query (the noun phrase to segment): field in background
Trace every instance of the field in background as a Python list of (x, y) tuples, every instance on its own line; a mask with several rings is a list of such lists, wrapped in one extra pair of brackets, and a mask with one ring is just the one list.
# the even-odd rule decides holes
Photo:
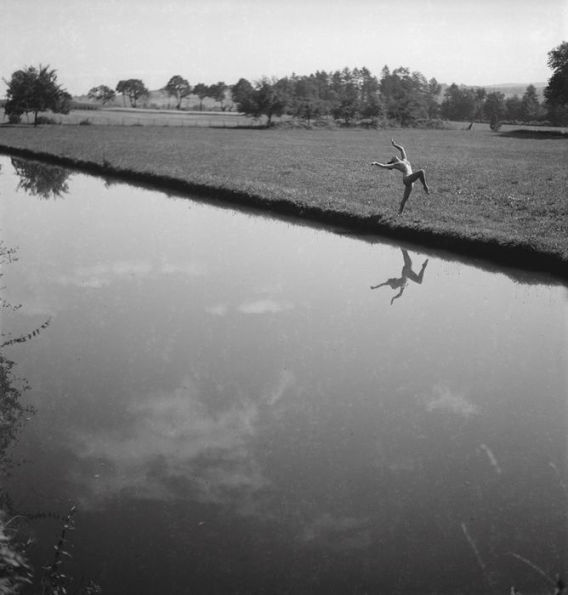
[[(239, 113), (215, 111), (207, 112), (196, 112), (169, 110), (146, 109), (140, 108), (109, 108), (92, 110), (80, 109), (73, 110), (68, 114), (46, 113), (42, 115), (58, 124), (71, 125), (86, 124), (112, 126), (172, 126), (213, 127), (231, 127), (260, 125), (261, 123)], [(33, 123), (33, 115), (21, 117), (23, 123)], [(5, 122), (2, 109), (0, 111), (0, 122)]]
[[(92, 109), (74, 109), (68, 114), (56, 114), (51, 112), (40, 114), (55, 124), (64, 125), (139, 126), (160, 126), (218, 128), (239, 128), (264, 127), (267, 117), (256, 119), (235, 111), (190, 111), (170, 109), (133, 108), (125, 107), (107, 107)], [(540, 131), (568, 132), (568, 128), (505, 124), (501, 128), (502, 132), (518, 129)], [(273, 117), (274, 125), (303, 128), (310, 127), (306, 121), (293, 119), (289, 116)], [(318, 128), (324, 127), (341, 128), (342, 124), (328, 117), (319, 121), (311, 121), (311, 127)], [(471, 122), (443, 121), (442, 127), (449, 130), (467, 130)], [(475, 123), (472, 131), (490, 131), (489, 123)], [(22, 124), (33, 124), (33, 115), (22, 116)], [(0, 125), (6, 125), (8, 121), (0, 107)]]
[[(93, 163), (108, 171), (139, 175), (170, 187), (193, 189), (211, 189), (228, 200), (246, 197), (267, 208), (281, 208), (283, 203), (291, 206), (291, 213), (328, 216), (336, 214), (367, 222), (377, 221), (377, 229), (399, 230), (408, 236), (426, 232), (453, 246), (463, 242), (481, 242), (491, 246), (491, 250), (520, 246), (531, 252), (551, 255), (568, 265), (568, 202), (565, 195), (568, 184), (568, 140), (543, 135), (528, 138), (491, 132), (485, 125), (476, 125), (473, 130), (365, 130), (343, 129), (305, 130), (283, 129), (257, 130), (151, 126), (123, 126), (0, 126), (0, 146), (20, 148), (63, 157), (71, 164), (77, 161)], [(417, 184), (403, 215), (398, 217), (397, 212), (403, 189), (400, 174), (369, 166), (372, 160), (386, 161), (394, 151), (390, 143), (392, 135), (404, 145), (415, 168), (426, 168), (431, 194), (428, 198)]]

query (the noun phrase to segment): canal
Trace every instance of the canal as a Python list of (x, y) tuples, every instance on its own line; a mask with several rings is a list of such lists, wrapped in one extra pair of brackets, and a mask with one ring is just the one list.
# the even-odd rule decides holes
[[(177, 196), (33, 162), (0, 156), (0, 223), (4, 254), (2, 270), (2, 365), (10, 366), (11, 410), (4, 404), (1, 499), (16, 539), (33, 541), (25, 547), (37, 581), (58, 581), (73, 593), (98, 585), (104, 594), (227, 593), (508, 593), (513, 584), (523, 592), (549, 592), (557, 573), (567, 573), (568, 527), (568, 290), (549, 276), (497, 269), (407, 244), (399, 245)], [(57, 547), (65, 523), (74, 526)]]

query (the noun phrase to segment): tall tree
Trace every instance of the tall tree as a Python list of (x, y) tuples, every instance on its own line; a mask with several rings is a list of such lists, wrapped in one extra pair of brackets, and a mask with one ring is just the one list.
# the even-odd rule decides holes
[(505, 99), (505, 119), (514, 122), (519, 121), (524, 119), (522, 115), (522, 101), (518, 95), (514, 95)]
[(258, 118), (264, 114), (267, 118), (267, 126), (271, 125), (273, 116), (282, 115), (288, 105), (289, 98), (287, 94), (288, 84), (285, 78), (278, 81), (271, 80), (265, 77), (259, 81), (253, 86), (245, 79), (240, 79), (237, 84), (232, 87), (232, 96), (238, 110), (248, 115)]
[(253, 85), (246, 79), (240, 78), (238, 82), (231, 87), (231, 97), (237, 108), (241, 112), (246, 113), (250, 112), (253, 101), (254, 89)]
[(257, 117), (261, 115), (266, 115), (267, 119), (267, 127), (271, 126), (273, 117), (282, 115), (286, 109), (289, 99), (285, 82), (282, 78), (280, 81), (271, 80), (265, 77), (256, 84), (255, 92), (253, 97), (256, 104), (255, 114)]
[(103, 106), (110, 102), (114, 100), (116, 96), (116, 92), (108, 86), (104, 85), (99, 85), (99, 86), (91, 88), (88, 93), (89, 98), (95, 101), (100, 101)]
[(486, 94), (484, 88), (474, 88), (457, 85), (453, 82), (445, 91), (443, 100), (441, 106), (441, 116), (449, 120), (458, 121), (473, 121), (481, 116), (482, 109)]
[(329, 114), (333, 99), (333, 93), (330, 84), (330, 74), (325, 71), (317, 71), (313, 76), (313, 81), (317, 89), (317, 97), (318, 97), (322, 114)]
[(536, 89), (533, 85), (529, 85), (521, 99), (520, 114), (520, 118), (524, 121), (528, 122), (538, 120), (541, 114), (541, 108)]
[(176, 109), (180, 109), (183, 98), (187, 97), (191, 92), (191, 87), (188, 81), (184, 78), (179, 75), (173, 75), (170, 79), (164, 88), (168, 95), (168, 96), (176, 98)]
[(9, 81), (3, 81), (7, 84), (5, 112), (13, 121), (18, 121), (24, 113), (34, 113), (34, 127), (38, 122), (38, 114), (48, 110), (57, 113), (69, 113), (71, 105), (71, 96), (58, 84), (56, 70), (40, 65), (39, 68), (29, 67), (15, 71)]
[(473, 119), (482, 119), (483, 115), (484, 103), (487, 96), (487, 92), (485, 88), (481, 87), (477, 87), (474, 91), (474, 106), (475, 104), (474, 110)]
[(361, 116), (368, 118), (377, 118), (382, 112), (382, 103), (380, 99), (379, 82), (375, 76), (365, 67), (358, 70), (359, 78), (359, 99), (360, 103), (359, 107)]
[(403, 126), (412, 125), (416, 120), (428, 117), (428, 100), (429, 86), (424, 76), (418, 72), (410, 72), (409, 68), (401, 67), (391, 72), (386, 65), (383, 69), (380, 85), (381, 95), (384, 102), (387, 117), (398, 122)]
[(294, 75), (287, 81), (290, 88), (288, 108), (288, 112), (294, 116), (304, 119), (309, 123), (315, 117), (320, 114), (318, 94), (318, 89), (313, 76), (304, 76), (300, 77)]
[(116, 88), (116, 92), (122, 95), (122, 99), (123, 107), (127, 106), (126, 105), (127, 84), (127, 80), (120, 80), (117, 84)]
[(439, 98), (442, 88), (441, 86), (435, 78), (431, 78), (428, 82), (427, 93), (427, 98), (426, 100), (428, 116), (431, 119), (437, 118), (440, 113), (440, 105)]
[(197, 95), (200, 101), (200, 111), (203, 111), (203, 101), (205, 98), (210, 96), (210, 87), (203, 83), (199, 83), (194, 86), (193, 93)]
[(360, 110), (360, 101), (359, 88), (360, 82), (358, 69), (351, 70), (345, 67), (342, 71), (336, 71), (332, 76), (332, 86), (335, 96), (333, 103), (332, 114), (335, 119), (343, 119), (346, 125), (356, 117)]
[(211, 96), (215, 101), (219, 103), (222, 111), (226, 110), (224, 104), (226, 97), (226, 93), (228, 86), (223, 81), (219, 81), (209, 87), (209, 91)]
[(545, 97), (551, 121), (556, 124), (564, 124), (568, 122), (568, 42), (564, 41), (560, 45), (549, 52), (548, 57), (548, 66), (554, 71), (544, 92)]
[(124, 96), (128, 97), (131, 107), (137, 107), (138, 100), (149, 95), (149, 91), (140, 79), (130, 79), (126, 80), (122, 80), (117, 84), (116, 91)]
[(506, 112), (505, 101), (505, 97), (503, 93), (495, 91), (487, 94), (483, 108), (486, 116), (489, 119), (491, 130), (498, 130), (500, 121), (502, 120)]

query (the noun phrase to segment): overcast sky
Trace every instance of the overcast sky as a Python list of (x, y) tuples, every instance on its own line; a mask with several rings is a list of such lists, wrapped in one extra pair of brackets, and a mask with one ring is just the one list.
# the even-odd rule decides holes
[[(546, 82), (551, 73), (546, 64), (547, 52), (568, 38), (568, 0), (269, 0), (2, 0), (2, 30), (0, 34), (0, 77), (9, 79), (14, 70), (30, 65), (48, 64), (58, 70), (59, 82), (73, 95), (86, 93), (94, 85), (105, 84), (114, 88), (120, 79), (141, 78), (149, 89), (162, 88), (173, 74), (180, 74), (192, 84), (223, 81), (231, 85), (241, 77), (254, 81), (265, 75), (275, 77), (365, 66), (378, 77), (384, 64), (393, 69), (402, 65), (442, 82), (475, 85)], [(0, 93), (3, 97), (6, 85), (0, 82)]]

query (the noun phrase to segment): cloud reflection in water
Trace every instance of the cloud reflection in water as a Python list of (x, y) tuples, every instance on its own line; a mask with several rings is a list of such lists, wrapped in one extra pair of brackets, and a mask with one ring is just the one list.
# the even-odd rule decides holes
[(200, 501), (222, 502), (230, 492), (247, 493), (258, 491), (266, 484), (251, 451), (250, 441), (255, 436), (260, 406), (249, 400), (238, 400), (220, 411), (211, 412), (202, 400), (204, 396), (191, 378), (187, 376), (180, 387), (171, 392), (148, 394), (132, 400), (125, 407), (121, 432), (106, 430), (76, 436), (77, 449), (82, 459), (104, 460), (108, 473), (97, 476), (84, 476), (77, 479), (88, 488), (83, 505), (93, 508), (102, 505), (105, 499), (125, 493), (137, 498), (154, 499), (168, 499), (190, 495)]
[(206, 268), (198, 262), (178, 264), (170, 263), (163, 263), (159, 265), (154, 265), (147, 261), (117, 261), (110, 263), (99, 263), (95, 265), (75, 268), (71, 274), (58, 276), (57, 281), (60, 285), (90, 288), (99, 288), (109, 286), (115, 281), (126, 278), (142, 278), (154, 275), (170, 275), (179, 274), (191, 277), (203, 276), (207, 274)]
[(438, 385), (433, 388), (432, 393), (427, 400), (426, 409), (430, 412), (439, 411), (454, 414), (466, 418), (479, 413), (478, 407), (467, 399), (462, 393), (452, 391), (448, 386)]
[(300, 538), (302, 542), (312, 543), (312, 542), (329, 547), (330, 549), (340, 551), (362, 549), (368, 548), (373, 542), (373, 523), (371, 519), (352, 517), (337, 517), (327, 513), (323, 513), (312, 520), (303, 530)]
[(256, 314), (277, 313), (292, 309), (294, 307), (291, 303), (284, 301), (278, 301), (271, 299), (261, 299), (259, 300), (245, 302), (238, 307), (238, 311), (245, 314)]

